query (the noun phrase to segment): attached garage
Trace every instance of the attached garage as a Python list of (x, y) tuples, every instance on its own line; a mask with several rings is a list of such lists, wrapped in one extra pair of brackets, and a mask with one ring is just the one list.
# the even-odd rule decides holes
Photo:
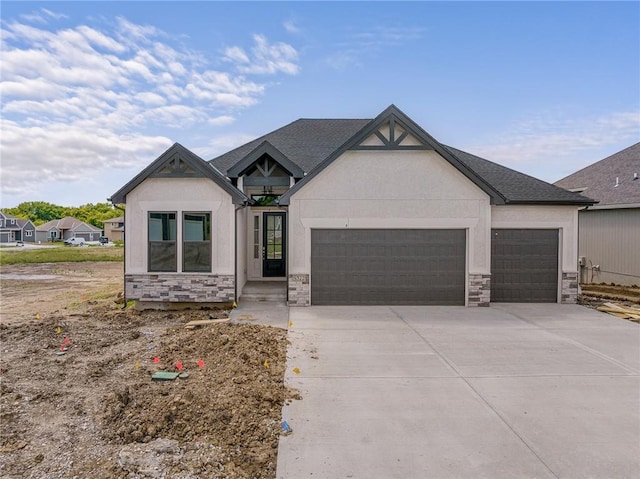
[(549, 302), (554, 303), (558, 301), (558, 269), (559, 231), (555, 229), (492, 229), (491, 254), (491, 302)]
[(462, 229), (311, 229), (311, 304), (319, 305), (465, 305), (466, 230)]

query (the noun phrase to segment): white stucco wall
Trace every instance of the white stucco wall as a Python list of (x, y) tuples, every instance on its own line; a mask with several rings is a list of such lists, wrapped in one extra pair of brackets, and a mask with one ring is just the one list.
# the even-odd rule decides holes
[(498, 228), (560, 229), (560, 259), (562, 272), (577, 272), (578, 238), (578, 208), (574, 206), (507, 205), (491, 206), (491, 228)]
[(311, 228), (453, 228), (468, 229), (468, 273), (490, 273), (490, 243), (491, 211), (487, 195), (434, 151), (349, 151), (336, 160), (291, 198), (289, 209), (289, 274), (310, 274)]
[[(148, 211), (165, 212), (177, 212), (177, 218), (181, 218), (183, 212), (212, 212), (212, 274), (234, 275), (234, 221), (234, 206), (230, 195), (211, 180), (207, 178), (148, 178), (126, 196), (125, 232), (126, 251), (125, 274), (139, 274), (147, 272), (147, 252)], [(179, 245), (182, 240), (181, 220), (177, 229), (177, 239)], [(180, 272), (182, 263), (181, 248), (178, 246), (178, 272)]]

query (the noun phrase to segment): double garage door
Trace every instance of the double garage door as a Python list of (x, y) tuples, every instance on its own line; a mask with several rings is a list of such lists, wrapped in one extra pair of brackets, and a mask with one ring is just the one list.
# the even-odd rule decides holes
[[(311, 302), (315, 305), (465, 305), (466, 231), (461, 229), (415, 230), (377, 229), (313, 229), (311, 233)], [(492, 229), (491, 260), (491, 302), (556, 302), (558, 285), (558, 230)]]
[(311, 300), (313, 305), (394, 305), (465, 305), (465, 274), (466, 230), (407, 230), (385, 229), (353, 229), (335, 230), (313, 229), (311, 237)]

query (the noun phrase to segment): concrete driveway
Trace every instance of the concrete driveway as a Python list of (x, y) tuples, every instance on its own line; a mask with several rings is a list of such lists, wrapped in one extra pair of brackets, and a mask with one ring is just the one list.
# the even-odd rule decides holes
[(277, 478), (383, 478), (640, 478), (640, 328), (636, 324), (575, 305), (505, 304), (482, 308), (442, 307), (330, 307), (290, 308), (287, 384), (300, 390), (303, 399), (284, 407), (283, 416), (294, 432), (280, 439)]

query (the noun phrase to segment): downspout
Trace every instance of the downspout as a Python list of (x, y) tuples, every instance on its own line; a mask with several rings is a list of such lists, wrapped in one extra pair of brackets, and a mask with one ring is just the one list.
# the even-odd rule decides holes
[(126, 240), (126, 209), (120, 208), (117, 204), (113, 202), (111, 198), (107, 198), (107, 201), (112, 203), (113, 207), (123, 212), (123, 221), (125, 224), (125, 240), (123, 244), (123, 301), (123, 305), (121, 309), (125, 310), (127, 306), (126, 285), (126, 259), (127, 255)]

